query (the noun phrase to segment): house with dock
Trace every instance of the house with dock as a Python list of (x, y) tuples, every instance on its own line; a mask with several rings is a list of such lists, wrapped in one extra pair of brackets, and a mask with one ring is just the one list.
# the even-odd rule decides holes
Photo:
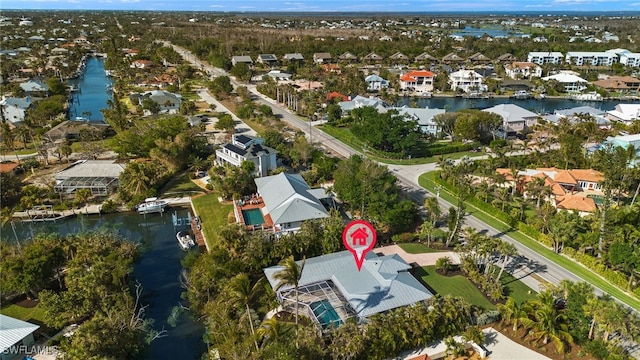
[(90, 190), (92, 195), (98, 195), (102, 196), (110, 194), (119, 186), (119, 182), (118, 178), (125, 168), (125, 164), (119, 163), (113, 160), (82, 160), (76, 162), (66, 169), (56, 174), (54, 178), (56, 183), (54, 187), (54, 192), (64, 194), (73, 194), (79, 189), (86, 189)]

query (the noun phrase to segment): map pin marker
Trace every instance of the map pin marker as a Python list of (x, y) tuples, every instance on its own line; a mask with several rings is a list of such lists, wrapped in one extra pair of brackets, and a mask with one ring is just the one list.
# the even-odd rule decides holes
[(353, 254), (358, 270), (360, 272), (366, 253), (375, 247), (377, 235), (375, 229), (371, 224), (363, 220), (355, 220), (348, 224), (343, 231), (342, 237), (344, 246)]

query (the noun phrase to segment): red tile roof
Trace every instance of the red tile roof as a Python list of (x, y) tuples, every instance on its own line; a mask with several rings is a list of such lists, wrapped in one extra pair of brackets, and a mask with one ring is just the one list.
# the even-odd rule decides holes
[(592, 212), (596, 210), (596, 205), (593, 199), (579, 196), (566, 195), (556, 197), (556, 207), (560, 209), (571, 210), (575, 210), (583, 212)]
[(0, 173), (8, 173), (14, 171), (19, 165), (19, 164), (11, 162), (12, 163), (1, 163), (0, 166)]

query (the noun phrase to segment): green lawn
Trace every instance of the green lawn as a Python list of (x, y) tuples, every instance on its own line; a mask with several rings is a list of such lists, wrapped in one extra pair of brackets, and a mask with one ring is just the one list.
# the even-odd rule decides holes
[(218, 201), (218, 195), (214, 194), (209, 194), (192, 198), (193, 206), (197, 214), (201, 218), (203, 233), (210, 249), (216, 243), (218, 231), (218, 228), (227, 224), (227, 217), (233, 210), (232, 204), (224, 205)]
[(397, 245), (401, 248), (406, 252), (410, 254), (431, 253), (437, 252), (441, 252), (444, 250), (441, 250), (430, 248), (422, 244), (418, 243), (405, 243)]
[[(624, 303), (640, 312), (640, 300), (629, 294), (606, 280), (580, 264), (569, 258), (554, 252), (537, 241), (517, 231), (513, 230), (510, 226), (487, 214), (467, 203), (468, 211), (475, 217), (516, 240), (526, 246), (537, 252), (549, 260), (561, 266), (582, 278), (586, 282), (595, 286)], [(435, 193), (435, 185), (433, 178), (437, 172), (431, 172), (420, 175), (419, 179), (419, 184), (424, 188)], [(455, 196), (444, 189), (441, 189), (440, 196), (451, 204), (456, 202)]]
[(199, 193), (203, 193), (205, 191), (194, 183), (189, 177), (189, 173), (185, 172), (177, 176), (173, 179), (168, 184), (163, 191), (163, 195), (174, 196), (191, 196)]
[(505, 289), (505, 295), (513, 298), (516, 302), (521, 303), (534, 298), (537, 292), (533, 290), (523, 283), (515, 278), (510, 274), (505, 271), (501, 277), (500, 281), (504, 285)]
[(44, 314), (38, 306), (31, 308), (25, 308), (14, 304), (6, 305), (3, 304), (0, 310), (1, 314), (15, 318), (25, 321), (35, 320), (41, 323), (44, 322)]
[(435, 266), (427, 266), (416, 270), (414, 274), (418, 277), (438, 294), (442, 296), (449, 295), (456, 297), (462, 297), (471, 304), (476, 306), (485, 310), (494, 310), (496, 308), (466, 277), (460, 275), (450, 276), (445, 276), (441, 275), (435, 271)]

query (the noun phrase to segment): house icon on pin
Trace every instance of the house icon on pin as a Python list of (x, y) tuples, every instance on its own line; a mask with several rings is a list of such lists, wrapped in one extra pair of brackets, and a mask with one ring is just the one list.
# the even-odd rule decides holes
[(350, 236), (352, 240), (352, 245), (354, 246), (358, 245), (356, 244), (357, 242), (359, 246), (366, 246), (369, 235), (365, 228), (363, 227), (359, 227), (361, 228), (356, 229)]

